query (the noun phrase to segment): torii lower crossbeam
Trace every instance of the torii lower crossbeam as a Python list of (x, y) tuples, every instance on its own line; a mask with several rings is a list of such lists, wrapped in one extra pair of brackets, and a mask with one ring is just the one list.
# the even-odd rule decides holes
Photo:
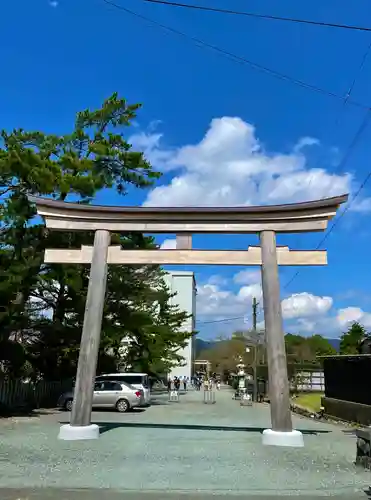
[[(141, 265), (147, 264), (170, 265), (211, 265), (262, 266), (262, 261), (261, 247), (250, 247), (245, 251), (217, 250), (122, 250), (120, 246), (109, 246), (108, 251), (107, 264)], [(279, 266), (295, 266), (304, 265), (315, 266), (327, 264), (327, 251), (293, 251), (286, 247), (277, 247), (277, 262)], [(92, 264), (93, 246), (82, 246), (82, 249), (46, 249), (44, 263), (74, 264)]]

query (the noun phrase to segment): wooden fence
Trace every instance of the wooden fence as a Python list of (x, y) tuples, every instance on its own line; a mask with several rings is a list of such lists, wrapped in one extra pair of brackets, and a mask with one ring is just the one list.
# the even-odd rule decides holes
[(360, 355), (343, 355), (328, 357), (324, 359), (325, 386), (325, 397), (334, 399), (356, 403), (371, 406), (370, 376), (371, 370), (371, 355), (365, 354)]
[(72, 388), (72, 381), (49, 381), (27, 382), (20, 380), (0, 380), (0, 408), (7, 410), (19, 408), (26, 408), (31, 409), (40, 408), (55, 407), (59, 397), (63, 392)]

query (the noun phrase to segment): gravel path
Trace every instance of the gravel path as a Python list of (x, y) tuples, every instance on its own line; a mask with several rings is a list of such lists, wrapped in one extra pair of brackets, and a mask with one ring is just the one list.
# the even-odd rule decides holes
[[(21, 483), (26, 488), (36, 488), (35, 497), (31, 491), (24, 491), (27, 496), (11, 497), (16, 492), (0, 492), (0, 499), (57, 500), (96, 500), (117, 500), (125, 490), (125, 500), (158, 499), (181, 500), (184, 493), (189, 500), (208, 498), (210, 493), (231, 496), (253, 497), (264, 495), (282, 499), (298, 495), (302, 498), (315, 498), (326, 495), (339, 495), (350, 500), (364, 498), (363, 490), (371, 484), (371, 473), (353, 467), (356, 448), (354, 435), (347, 429), (294, 416), (295, 427), (305, 432), (305, 447), (301, 449), (288, 449), (262, 446), (260, 430), (269, 426), (269, 408), (266, 404), (253, 407), (240, 407), (238, 402), (232, 401), (230, 392), (226, 390), (218, 392), (216, 405), (204, 405), (201, 392), (190, 392), (182, 397), (179, 403), (168, 403), (165, 395), (157, 396), (154, 406), (145, 411), (121, 415), (114, 412), (93, 412), (93, 420), (101, 425), (100, 440), (87, 442), (62, 442), (57, 440), (59, 422), (68, 422), (68, 414), (62, 413), (46, 414), (39, 417), (3, 421), (0, 426), (1, 453), (0, 458), (0, 486), (4, 488), (17, 488)], [(65, 492), (67, 488), (92, 490), (88, 498), (86, 491)]]

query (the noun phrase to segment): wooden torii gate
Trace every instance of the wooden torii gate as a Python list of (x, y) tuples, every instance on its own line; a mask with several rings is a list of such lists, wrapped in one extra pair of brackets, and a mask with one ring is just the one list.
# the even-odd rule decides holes
[[(282, 320), (278, 266), (317, 265), (327, 265), (327, 251), (293, 251), (287, 247), (276, 247), (276, 233), (291, 233), (323, 231), (327, 228), (328, 220), (334, 217), (340, 205), (348, 200), (348, 195), (309, 202), (274, 206), (213, 208), (198, 207), (176, 208), (94, 206), (62, 202), (41, 198), (30, 197), (30, 201), (36, 204), (38, 214), (43, 217), (48, 229), (62, 231), (95, 231), (94, 246), (84, 246), (80, 249), (46, 249), (44, 263), (90, 264), (90, 275), (78, 364), (73, 406), (70, 423), (61, 427), (58, 438), (68, 440), (99, 438), (99, 427), (91, 423), (91, 409), (105, 295), (108, 264), (156, 264), (163, 265), (196, 264), (261, 266), (265, 324), (268, 360), (271, 427), (263, 432), (263, 444), (286, 446), (303, 446), (303, 435), (292, 427), (284, 336)], [(259, 233), (260, 246), (240, 251), (228, 250), (192, 250), (192, 237), (193, 233), (240, 233)], [(117, 246), (110, 246), (110, 233), (135, 232), (176, 234), (176, 250), (124, 250)]]

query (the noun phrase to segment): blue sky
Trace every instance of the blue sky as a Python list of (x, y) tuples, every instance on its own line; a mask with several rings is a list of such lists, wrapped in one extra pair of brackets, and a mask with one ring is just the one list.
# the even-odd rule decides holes
[[(342, 193), (344, 189), (355, 192), (370, 168), (370, 127), (366, 131), (341, 170), (339, 165), (365, 115), (364, 109), (278, 79), (240, 64), (118, 10), (109, 7), (101, 0), (62, 0), (52, 3), (45, 0), (20, 0), (2, 5), (3, 22), (0, 34), (2, 58), (0, 105), (1, 128), (17, 127), (65, 134), (71, 129), (76, 111), (96, 107), (115, 90), (130, 102), (143, 102), (136, 125), (128, 134), (136, 147), (144, 149), (152, 164), (166, 172), (153, 192), (131, 192), (125, 200), (110, 192), (100, 193), (96, 202), (108, 204), (186, 204), (281, 203)], [(371, 102), (371, 53), (359, 74), (359, 66), (371, 39), (371, 33), (358, 32), (192, 11), (149, 4), (139, 0), (116, 0), (136, 12), (272, 69), (340, 95), (345, 95), (353, 80), (357, 79), (351, 98), (368, 106)], [(371, 182), (326, 242), (329, 264), (327, 268), (302, 269), (296, 279), (284, 289), (296, 269), (281, 269), (286, 330), (308, 334), (316, 332), (335, 337), (350, 321), (358, 319), (371, 328), (370, 268), (368, 262), (370, 199)], [(204, 338), (224, 334), (246, 325), (242, 319), (230, 322), (206, 323), (229, 317), (242, 317), (251, 307), (251, 296), (259, 293), (259, 278), (256, 273), (239, 274), (243, 268), (195, 268), (198, 285), (198, 329)], [(213, 6), (342, 23), (364, 25), (370, 14), (370, 0), (332, 0), (294, 1), (252, 0), (247, 4), (242, 0), (213, 0)], [(258, 241), (255, 236), (196, 236), (193, 243), (200, 248), (243, 248)], [(279, 243), (310, 250), (318, 244), (321, 234), (279, 237)]]

